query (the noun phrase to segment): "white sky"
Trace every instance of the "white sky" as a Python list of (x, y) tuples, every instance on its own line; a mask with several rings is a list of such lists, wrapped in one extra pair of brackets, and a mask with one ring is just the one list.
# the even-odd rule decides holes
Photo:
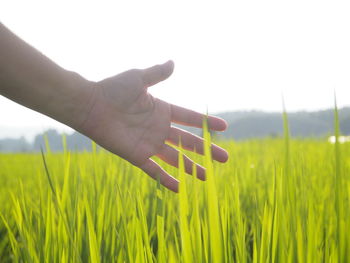
[[(333, 92), (337, 92), (339, 106), (350, 105), (350, 1), (312, 1), (308, 0), (278, 1), (149, 1), (31, 1), (1, 0), (0, 5), (0, 20), (18, 35), (63, 67), (77, 72), (89, 79), (96, 81), (132, 68), (144, 68), (171, 59), (175, 60), (175, 72), (169, 80), (151, 88), (152, 94), (173, 103), (203, 112), (208, 108), (210, 112), (257, 109), (268, 111), (281, 111), (281, 93), (283, 92), (288, 111), (321, 109), (333, 107)], [(39, 131), (51, 127), (67, 130), (65, 126), (13, 103), (0, 96), (0, 137), (15, 137), (22, 134), (29, 138)]]

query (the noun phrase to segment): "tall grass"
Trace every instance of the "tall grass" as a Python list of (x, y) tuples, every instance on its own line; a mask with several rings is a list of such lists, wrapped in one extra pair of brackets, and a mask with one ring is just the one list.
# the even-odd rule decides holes
[[(350, 144), (329, 144), (326, 140), (312, 139), (296, 140), (289, 137), (287, 116), (285, 115), (285, 138), (253, 140), (242, 142), (221, 142), (231, 155), (227, 165), (213, 163), (210, 156), (210, 134), (205, 131), (205, 153), (204, 157), (191, 156), (207, 168), (207, 181), (203, 182), (186, 174), (180, 157), (180, 166), (178, 170), (165, 165), (167, 170), (180, 179), (180, 193), (176, 195), (165, 189), (157, 182), (144, 175), (141, 171), (109, 153), (95, 150), (91, 153), (71, 153), (66, 150), (62, 153), (46, 152), (43, 161), (41, 154), (1, 154), (0, 160), (0, 262), (255, 262), (348, 262), (350, 247), (350, 182), (349, 178), (350, 164)], [(339, 137), (339, 121), (335, 109), (335, 134)]]

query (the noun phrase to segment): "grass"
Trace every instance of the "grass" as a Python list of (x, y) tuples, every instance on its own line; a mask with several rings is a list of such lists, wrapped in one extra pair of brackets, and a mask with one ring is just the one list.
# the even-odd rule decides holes
[[(138, 169), (110, 153), (95, 150), (91, 153), (46, 153), (43, 160), (41, 154), (0, 154), (0, 262), (255, 262), (348, 262), (350, 247), (350, 148), (348, 143), (340, 144), (338, 139), (334, 145), (320, 139), (289, 139), (287, 118), (285, 114), (285, 138), (252, 140), (241, 142), (220, 142), (230, 152), (230, 161), (224, 165), (211, 162), (209, 147), (210, 138), (208, 133), (203, 134), (206, 140), (204, 157), (193, 157), (207, 168), (207, 183), (185, 174), (181, 161), (179, 170), (166, 166), (167, 170), (181, 179), (180, 192), (177, 196), (160, 186), (159, 182), (150, 179)], [(340, 126), (335, 109), (335, 128)], [(339, 129), (334, 132), (339, 136)]]

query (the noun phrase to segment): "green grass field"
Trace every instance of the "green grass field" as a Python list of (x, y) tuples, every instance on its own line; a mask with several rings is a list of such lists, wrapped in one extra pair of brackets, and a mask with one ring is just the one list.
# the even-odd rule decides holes
[(324, 139), (290, 139), (287, 135), (286, 139), (265, 139), (242, 142), (220, 142), (229, 151), (230, 159), (227, 164), (212, 164), (209, 155), (193, 157), (207, 168), (208, 180), (204, 182), (185, 174), (182, 167), (178, 170), (165, 165), (167, 170), (181, 180), (180, 193), (175, 194), (163, 188), (155, 181), (121, 159), (104, 151), (96, 151), (92, 153), (46, 153), (45, 157), (48, 169), (46, 173), (41, 154), (0, 154), (0, 262), (307, 262), (350, 262), (350, 144), (330, 144)]

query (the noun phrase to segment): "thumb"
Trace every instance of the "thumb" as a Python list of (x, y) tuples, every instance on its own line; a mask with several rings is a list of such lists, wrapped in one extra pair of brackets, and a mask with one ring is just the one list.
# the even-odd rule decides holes
[(174, 62), (170, 60), (165, 63), (148, 68), (142, 70), (142, 77), (144, 85), (147, 88), (156, 84), (168, 78), (172, 73), (174, 69)]

